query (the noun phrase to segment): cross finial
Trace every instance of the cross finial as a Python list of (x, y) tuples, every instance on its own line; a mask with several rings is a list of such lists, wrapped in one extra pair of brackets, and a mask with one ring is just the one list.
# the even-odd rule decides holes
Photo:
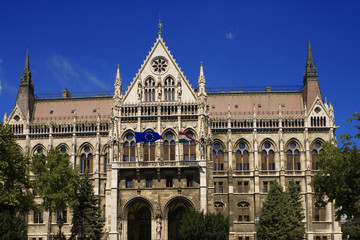
[(163, 26), (161, 22), (160, 15), (159, 18), (159, 22), (158, 26), (159, 32), (158, 33), (159, 37), (161, 37), (162, 29)]

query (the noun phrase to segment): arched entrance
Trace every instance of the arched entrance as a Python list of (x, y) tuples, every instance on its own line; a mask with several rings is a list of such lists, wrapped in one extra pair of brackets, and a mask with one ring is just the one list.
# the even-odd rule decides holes
[(137, 200), (135, 202), (130, 205), (127, 217), (128, 221), (127, 228), (127, 232), (128, 240), (151, 240), (151, 213), (150, 209), (148, 205), (145, 201)]
[(178, 240), (179, 238), (179, 230), (181, 223), (181, 221), (186, 211), (193, 208), (192, 204), (187, 199), (183, 198), (179, 197), (181, 198), (176, 198), (169, 203), (168, 208), (168, 240)]

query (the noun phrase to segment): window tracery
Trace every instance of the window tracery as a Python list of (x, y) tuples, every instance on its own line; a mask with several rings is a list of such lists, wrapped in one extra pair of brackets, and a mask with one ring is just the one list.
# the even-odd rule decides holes
[(269, 142), (265, 142), (263, 145), (263, 149), (261, 153), (261, 170), (266, 170), (264, 171), (271, 170), (275, 170), (275, 160), (273, 147), (271, 143)]
[(123, 161), (128, 162), (130, 161), (133, 162), (135, 161), (135, 146), (136, 148), (135, 138), (133, 134), (131, 133), (127, 133), (125, 137), (125, 139), (123, 145)]
[(237, 146), (235, 154), (236, 166), (236, 170), (239, 171), (246, 171), (250, 170), (249, 167), (249, 152), (248, 148), (246, 144), (242, 142), (240, 142)]
[(152, 78), (150, 77), (145, 80), (145, 102), (154, 102), (155, 100), (155, 80)]
[(318, 170), (320, 169), (316, 166), (317, 158), (318, 160), (318, 155), (322, 150), (322, 145), (321, 141), (317, 140), (313, 145), (311, 153), (311, 162), (312, 170)]
[(291, 141), (288, 146), (288, 149), (286, 153), (287, 158), (286, 169), (289, 170), (301, 170), (300, 153), (299, 149), (300, 149), (299, 145), (294, 141)]
[(171, 77), (167, 77), (164, 82), (164, 95), (165, 101), (170, 101), (168, 102), (175, 101), (175, 80)]
[(166, 134), (165, 132), (165, 137), (163, 137), (164, 140), (163, 145), (163, 149), (164, 153), (163, 158), (164, 161), (175, 161), (175, 137), (173, 133), (171, 132), (167, 132)]
[(86, 145), (82, 148), (80, 158), (80, 172), (83, 173), (87, 172), (92, 173), (93, 171), (93, 155), (90, 146)]
[(216, 142), (215, 143), (213, 146), (213, 150), (212, 155), (213, 159), (214, 171), (220, 171), (224, 170), (224, 152), (223, 147), (220, 143)]
[[(188, 161), (190, 160), (195, 161), (196, 159), (196, 146), (195, 141), (191, 141), (193, 140), (190, 141), (183, 144), (184, 161)], [(194, 135), (191, 131), (187, 131), (186, 134), (193, 138), (194, 136)]]

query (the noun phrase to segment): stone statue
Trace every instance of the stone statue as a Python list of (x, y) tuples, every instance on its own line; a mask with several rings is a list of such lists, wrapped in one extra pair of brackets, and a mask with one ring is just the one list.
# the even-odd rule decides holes
[(161, 217), (157, 217), (156, 224), (156, 234), (157, 234), (156, 238), (159, 240), (161, 239), (162, 223)]

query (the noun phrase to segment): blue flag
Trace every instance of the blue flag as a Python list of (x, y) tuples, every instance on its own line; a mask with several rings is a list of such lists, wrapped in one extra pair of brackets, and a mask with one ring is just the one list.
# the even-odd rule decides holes
[(135, 132), (135, 136), (137, 144), (139, 142), (154, 142), (159, 139), (162, 139), (162, 136), (158, 133), (153, 131), (150, 131), (146, 132)]

